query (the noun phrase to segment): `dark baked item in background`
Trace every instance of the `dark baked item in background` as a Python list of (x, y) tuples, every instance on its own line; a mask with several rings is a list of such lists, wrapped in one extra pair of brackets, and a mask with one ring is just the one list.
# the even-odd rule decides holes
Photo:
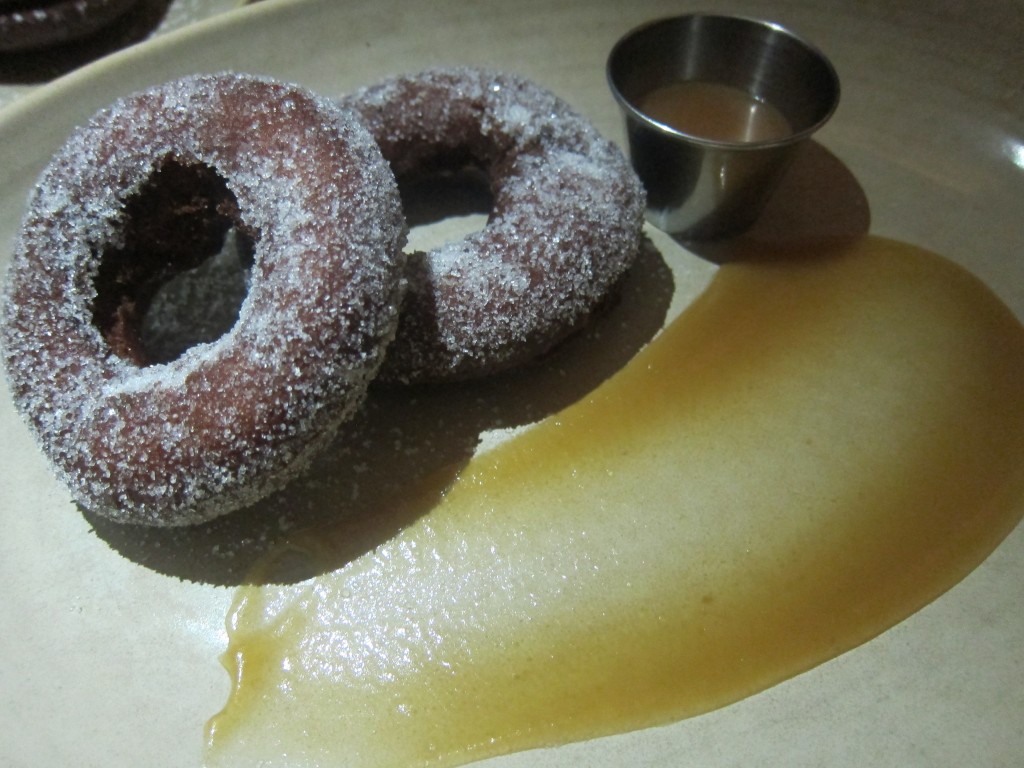
[(173, 0), (0, 0), (0, 84), (13, 85), (43, 83), (108, 54), (147, 38), (162, 23)]
[(139, 0), (0, 0), (0, 52), (20, 51), (46, 47), (86, 37), (111, 24), (137, 4)]

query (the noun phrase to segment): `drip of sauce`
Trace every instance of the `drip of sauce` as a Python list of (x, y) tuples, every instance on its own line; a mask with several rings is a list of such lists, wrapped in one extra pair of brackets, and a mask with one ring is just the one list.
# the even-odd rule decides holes
[(1024, 498), (1024, 328), (978, 280), (944, 259), (892, 241), (870, 238), (834, 253), (723, 266), (706, 292), (624, 369), (576, 405), (471, 460), (437, 507), (382, 546), (334, 572), (297, 585), (241, 589), (228, 623), (230, 643), (225, 659), (235, 685), (226, 707), (210, 723), (207, 765), (384, 766), (456, 765), (492, 755), (665, 723), (728, 704), (806, 670), (882, 632), (945, 591), (983, 560), (1020, 520)]
[(747, 143), (774, 141), (788, 138), (793, 133), (790, 124), (777, 108), (752, 96), (742, 89), (720, 83), (699, 81), (679, 81), (655, 88), (640, 100), (638, 106), (641, 111), (653, 119), (688, 135), (714, 141)]

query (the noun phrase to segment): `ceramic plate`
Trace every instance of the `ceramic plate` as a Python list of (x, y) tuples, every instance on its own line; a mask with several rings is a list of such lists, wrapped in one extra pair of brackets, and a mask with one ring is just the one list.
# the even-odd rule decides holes
[[(81, 516), (50, 472), (4, 392), (0, 393), (0, 628), (1, 764), (13, 766), (199, 766), (205, 721), (226, 701), (230, 682), (217, 657), (225, 648), (224, 618), (232, 596), (230, 567), (205, 580), (152, 545), (146, 558)], [(860, 229), (921, 245), (965, 265), (1024, 319), (1024, 89), (1024, 17), (1016, 0), (966, 4), (959, 2), (724, 2), (714, 10), (773, 18), (811, 39), (829, 54), (843, 79), (842, 105), (818, 137), (813, 158), (788, 179), (789, 193), (806, 204), (782, 223), (800, 229)], [(880, 637), (813, 670), (734, 705), (674, 725), (488, 761), (495, 766), (831, 765), (1010, 766), (1024, 761), (1024, 611), (1024, 530), (1017, 528), (986, 562), (945, 595)], [(457, 62), (516, 70), (559, 93), (616, 140), (623, 139), (618, 113), (605, 84), (604, 59), (617, 37), (640, 22), (685, 10), (677, 2), (602, 0), (402, 3), (395, 0), (277, 0), (238, 10), (105, 59), (33, 93), (0, 113), (0, 237), (4, 261), (33, 179), (73, 126), (120, 95), (187, 73), (230, 69), (273, 75), (333, 96), (401, 71)], [(676, 310), (700, 290), (715, 267), (661, 237), (657, 242), (676, 273)]]

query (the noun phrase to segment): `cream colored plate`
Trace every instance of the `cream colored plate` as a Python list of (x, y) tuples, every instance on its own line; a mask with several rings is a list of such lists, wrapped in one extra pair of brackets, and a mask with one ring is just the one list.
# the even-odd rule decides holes
[[(1024, 88), (1024, 17), (1016, 0), (984, 3), (984, 9), (955, 0), (896, 5), (886, 0), (820, 3), (717, 2), (714, 9), (773, 18), (813, 39), (831, 56), (843, 80), (843, 101), (835, 118), (820, 135), (816, 162), (790, 181), (790, 193), (804, 201), (802, 215), (821, 228), (869, 225), (872, 232), (926, 246), (968, 266), (1024, 318)], [(0, 395), (0, 697), (0, 766), (199, 766), (204, 721), (226, 700), (229, 679), (218, 662), (230, 589), (176, 580), (130, 560), (110, 548), (71, 505), (14, 413), (5, 390)], [(1018, 528), (988, 561), (944, 597), (872, 642), (764, 693), (708, 715), (662, 728), (490, 761), (494, 766), (882, 766), (1010, 766), (1024, 763), (1024, 529)], [(295, 80), (325, 94), (338, 94), (388, 74), (450, 62), (516, 69), (561, 94), (612, 136), (622, 138), (618, 115), (604, 82), (604, 58), (618, 35), (649, 18), (681, 12), (679, 3), (650, 0), (401, 3), (397, 0), (272, 0), (153, 41), (86, 68), (0, 112), (0, 237), (6, 253), (32, 180), (73, 126), (121, 94), (183, 74), (231, 68)], [(698, 289), (712, 268), (659, 238), (678, 275), (680, 298)]]

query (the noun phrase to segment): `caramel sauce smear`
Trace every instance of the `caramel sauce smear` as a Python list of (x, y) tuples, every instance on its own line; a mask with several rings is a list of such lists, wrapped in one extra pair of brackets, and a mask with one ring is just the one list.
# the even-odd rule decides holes
[(210, 722), (208, 765), (453, 766), (500, 753), (579, 740), (673, 721), (728, 704), (802, 672), (879, 634), (952, 587), (990, 553), (1022, 517), (1024, 498), (1024, 328), (981, 282), (938, 256), (893, 241), (868, 239), (817, 257), (724, 266), (706, 292), (625, 368), (579, 403), (470, 461), (436, 508), (372, 552), (327, 575), (291, 586), (242, 588), (229, 621), (230, 646), (225, 658), (235, 684), (228, 705)]

